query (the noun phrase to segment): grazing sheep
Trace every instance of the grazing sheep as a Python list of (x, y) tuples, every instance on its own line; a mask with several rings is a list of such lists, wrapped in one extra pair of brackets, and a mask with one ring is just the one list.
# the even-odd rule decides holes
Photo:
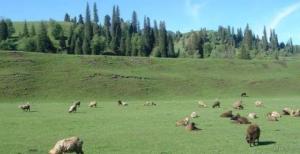
[(143, 105), (146, 106), (156, 106), (156, 103), (148, 101)]
[(124, 102), (120, 100), (118, 102), (119, 107), (120, 106), (128, 106), (128, 103), (126, 102)]
[(238, 102), (237, 100), (234, 104), (233, 102), (233, 108), (236, 109), (242, 110), (244, 108), (242, 104), (242, 102), (240, 99)]
[(197, 113), (196, 112), (192, 112), (190, 116), (191, 118), (195, 118), (199, 117)]
[(272, 113), (271, 111), (271, 116), (278, 118), (282, 117), (281, 116), (280, 113), (276, 112), (278, 111), (273, 111)]
[(232, 120), (236, 120), (240, 117), (241, 117), (239, 113), (235, 114), (237, 115), (231, 115), (233, 116), (229, 119)]
[(96, 108), (97, 106), (97, 102), (95, 101), (91, 101), (88, 106), (91, 108), (94, 108), (92, 107)]
[(292, 112), (291, 116), (296, 117), (300, 117), (300, 110), (298, 108), (296, 111), (292, 111)]
[(283, 115), (292, 115), (293, 110), (290, 108), (286, 107), (281, 111), (283, 111)]
[(77, 137), (70, 137), (72, 138), (63, 139), (57, 142), (53, 148), (49, 151), (49, 154), (58, 154), (71, 153), (75, 152), (77, 154), (84, 154), (83, 149), (82, 151), (83, 141), (81, 140)]
[(78, 107), (80, 107), (80, 101), (76, 101), (72, 103)]
[(247, 93), (246, 92), (242, 92), (244, 93), (241, 93), (241, 97), (247, 97)]
[(257, 118), (257, 114), (255, 113), (249, 113), (248, 116), (249, 119), (256, 119)]
[(185, 126), (186, 130), (191, 131), (196, 131), (201, 129), (197, 128), (195, 123), (193, 122), (191, 123), (189, 123), (186, 127)]
[(189, 124), (190, 120), (190, 118), (189, 117), (185, 117), (185, 118), (176, 122), (176, 126), (187, 126)]
[(29, 103), (27, 103), (25, 104), (17, 106), (24, 111), (27, 111), (25, 112), (30, 111), (30, 107), (31, 107)]
[(198, 100), (198, 106), (201, 107), (206, 108), (207, 106), (204, 102), (200, 100), (199, 102)]
[(216, 99), (212, 106), (212, 108), (216, 108), (216, 107), (220, 108), (220, 101), (217, 99)]
[(258, 100), (254, 103), (256, 107), (263, 107), (263, 105), (262, 101), (261, 101)]
[(261, 131), (258, 125), (254, 124), (253, 124), (251, 125), (247, 128), (246, 137), (247, 144), (248, 142), (251, 148), (252, 144), (254, 145), (254, 146), (259, 144), (260, 132)]
[(68, 111), (70, 113), (78, 111), (77, 110), (77, 105), (73, 104), (72, 107), (71, 105)]
[(278, 118), (274, 116), (272, 116), (272, 112), (271, 112), (267, 114), (267, 120), (270, 121), (278, 121)]
[(231, 110), (226, 112), (225, 112), (220, 115), (220, 117), (229, 118), (233, 117), (232, 111)]

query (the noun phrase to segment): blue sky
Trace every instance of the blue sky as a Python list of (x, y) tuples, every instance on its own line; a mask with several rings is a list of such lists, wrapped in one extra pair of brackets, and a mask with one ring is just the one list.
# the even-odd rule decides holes
[(119, 5), (121, 11), (121, 15), (125, 20), (130, 20), (133, 9), (137, 11), (139, 19), (142, 23), (144, 15), (148, 15), (151, 19), (164, 20), (167, 24), (167, 28), (174, 31), (178, 30), (185, 32), (192, 30), (196, 30), (205, 27), (208, 29), (217, 29), (219, 25), (231, 25), (235, 27), (243, 27), (248, 23), (255, 33), (261, 35), (264, 24), (269, 28), (275, 28), (279, 36), (279, 40), (286, 42), (291, 36), (296, 44), (300, 44), (300, 0), (0, 0), (2, 5), (0, 5), (0, 16), (3, 17), (10, 18), (15, 21), (32, 20), (46, 20), (50, 18), (57, 20), (62, 20), (66, 11), (73, 16), (81, 13), (84, 14), (85, 8), (87, 1), (91, 5), (96, 1), (101, 18), (103, 22), (103, 16), (112, 12), (112, 6), (116, 4)]

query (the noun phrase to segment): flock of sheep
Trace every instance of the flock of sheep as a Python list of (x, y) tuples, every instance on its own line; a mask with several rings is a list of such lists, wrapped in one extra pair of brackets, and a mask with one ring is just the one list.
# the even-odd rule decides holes
[[(244, 124), (250, 124), (246, 131), (246, 139), (247, 143), (249, 143), (250, 147), (253, 145), (258, 145), (259, 141), (260, 133), (260, 127), (256, 124), (251, 124), (250, 120), (248, 119), (254, 119), (258, 118), (257, 113), (253, 112), (249, 113), (247, 117), (242, 116), (238, 113), (234, 116), (232, 109), (221, 114), (220, 117), (225, 118), (230, 118), (230, 119), (233, 123)], [(195, 123), (190, 121), (193, 121), (191, 120), (198, 117), (198, 115), (196, 112), (192, 112), (191, 114), (176, 122), (176, 126), (183, 126), (189, 131), (193, 131), (202, 130), (198, 128), (197, 128)], [(289, 115), (293, 117), (300, 117), (300, 109), (295, 109), (287, 108), (287, 107), (282, 110), (284, 116), (285, 115)], [(277, 121), (281, 116), (280, 112), (274, 111), (273, 111), (266, 114), (266, 119), (269, 121)], [(233, 103), (232, 108), (238, 110), (243, 110), (244, 108), (242, 98), (247, 96), (245, 92), (241, 94), (241, 99)], [(221, 107), (221, 103), (217, 98), (212, 105), (212, 108), (219, 108)], [(202, 108), (206, 108), (209, 106), (202, 101), (198, 101), (198, 106)], [(264, 107), (262, 101), (257, 101), (253, 104), (257, 107)]]
[[(246, 140), (249, 144), (251, 148), (252, 145), (258, 145), (259, 141), (260, 133), (260, 128), (257, 124), (253, 124), (247, 119), (255, 119), (259, 116), (254, 112), (248, 114), (248, 117), (243, 117), (238, 112), (235, 116), (231, 110), (223, 113), (219, 116), (225, 118), (230, 118), (234, 123), (243, 124), (251, 124), (246, 131)], [(49, 152), (49, 154), (57, 154), (70, 153), (74, 152), (77, 154), (82, 154), (84, 153), (82, 149), (83, 141), (76, 137), (72, 137), (60, 140), (55, 144), (55, 145)], [(176, 126), (184, 126), (187, 131), (197, 131), (202, 129), (196, 127), (196, 123), (192, 122), (192, 119), (199, 117), (197, 112), (192, 112), (190, 115), (176, 122)], [(294, 110), (286, 107), (282, 111), (284, 115), (289, 115), (293, 117), (300, 117), (300, 110), (298, 109)], [(276, 111), (273, 111), (266, 114), (266, 119), (270, 121), (277, 121), (282, 115)], [(242, 110), (244, 109), (243, 103), (242, 99), (237, 101), (232, 104), (233, 109)], [(76, 112), (78, 107), (80, 107), (80, 101), (75, 101), (69, 108), (68, 112), (71, 113)], [(29, 111), (30, 113), (30, 105), (31, 104), (27, 103), (19, 106), (19, 108), (26, 112)], [(221, 102), (217, 99), (216, 99), (211, 108), (221, 108)], [(97, 101), (92, 101), (87, 105), (91, 108), (97, 108)], [(202, 101), (198, 101), (198, 106), (202, 108), (206, 108), (209, 106)], [(116, 105), (123, 106), (128, 106), (128, 103), (119, 100)], [(261, 101), (257, 101), (254, 103), (256, 107), (264, 107), (263, 103)], [(156, 103), (147, 101), (143, 106), (156, 106)], [(241, 98), (246, 96), (246, 93), (242, 93)]]

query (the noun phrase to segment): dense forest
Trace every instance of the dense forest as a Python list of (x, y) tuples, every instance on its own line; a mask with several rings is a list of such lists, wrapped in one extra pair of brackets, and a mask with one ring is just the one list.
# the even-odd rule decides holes
[(105, 55), (157, 57), (171, 57), (216, 58), (234, 58), (247, 59), (269, 57), (278, 59), (281, 56), (291, 56), (299, 52), (298, 47), (293, 45), (292, 39), (289, 39), (286, 43), (278, 41), (278, 37), (274, 29), (271, 29), (268, 38), (266, 26), (264, 29), (262, 37), (254, 34), (248, 24), (244, 30), (241, 28), (236, 29), (230, 26), (226, 27), (220, 26), (217, 31), (202, 29), (185, 33), (167, 31), (165, 21), (158, 22), (154, 19), (153, 23), (146, 15), (143, 20), (143, 25), (140, 24), (137, 13), (133, 11), (131, 20), (125, 20), (121, 18), (119, 6), (114, 6), (112, 10), (112, 15), (105, 15), (103, 23), (99, 21), (99, 16), (96, 2), (93, 6), (92, 10), (87, 2), (85, 16), (81, 15), (73, 17), (66, 12), (63, 22), (58, 22), (51, 19), (48, 21), (41, 21), (38, 26), (31, 24), (31, 26), (25, 21), (23, 25), (22, 31), (17, 34), (13, 22), (9, 19), (1, 19), (0, 24), (0, 49), (5, 50), (14, 50), (49, 53), (61, 53), (91, 55)]

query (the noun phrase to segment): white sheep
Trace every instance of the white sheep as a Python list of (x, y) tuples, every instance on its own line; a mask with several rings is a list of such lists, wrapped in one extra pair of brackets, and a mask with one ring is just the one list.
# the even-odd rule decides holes
[(70, 137), (70, 138), (59, 140), (55, 145), (49, 152), (49, 154), (60, 154), (71, 153), (75, 152), (77, 154), (84, 154), (83, 149), (82, 151), (83, 141), (81, 140), (77, 137)]

